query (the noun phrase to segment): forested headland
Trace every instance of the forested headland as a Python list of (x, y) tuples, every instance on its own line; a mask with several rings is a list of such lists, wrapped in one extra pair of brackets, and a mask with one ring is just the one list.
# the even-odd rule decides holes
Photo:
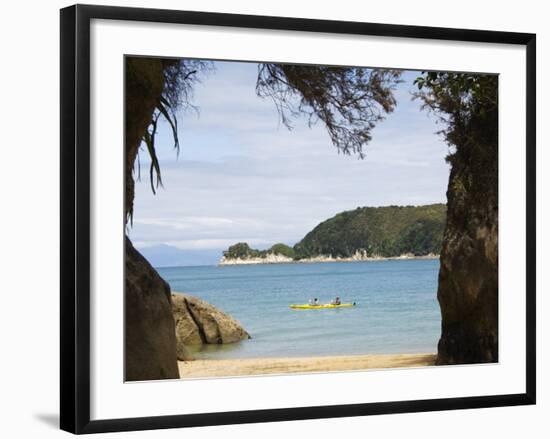
[(441, 249), (445, 224), (446, 204), (430, 204), (432, 205), (413, 206), (358, 207), (354, 210), (344, 211), (320, 223), (293, 247), (279, 242), (267, 249), (261, 250), (254, 249), (244, 242), (236, 243), (223, 252), (224, 260), (267, 259), (274, 256), (279, 256), (279, 263), (289, 259), (296, 261), (322, 257), (341, 259), (354, 258), (359, 259), (397, 257), (402, 255), (423, 256), (439, 254)]

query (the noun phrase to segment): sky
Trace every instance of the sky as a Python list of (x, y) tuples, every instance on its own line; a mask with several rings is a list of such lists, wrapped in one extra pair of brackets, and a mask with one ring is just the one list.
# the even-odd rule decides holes
[(375, 127), (364, 159), (337, 153), (321, 121), (309, 128), (306, 118), (295, 119), (292, 131), (283, 126), (272, 100), (259, 98), (255, 92), (257, 63), (215, 62), (213, 71), (207, 74), (195, 88), (193, 102), (199, 111), (178, 112), (178, 131), (181, 147), (179, 156), (174, 149), (172, 135), (167, 123), (160, 124), (156, 142), (164, 187), (152, 194), (148, 178), (149, 160), (145, 150), (140, 153), (142, 181), (136, 182), (133, 226), (127, 232), (134, 243), (154, 265), (215, 264), (224, 249), (237, 242), (246, 242), (255, 248), (264, 249), (279, 241), (292, 246), (320, 222), (340, 212), (361, 206), (416, 205), (445, 202), (449, 168), (444, 159), (449, 149), (437, 132), (442, 128), (436, 124), (435, 116), (420, 108), (420, 102), (411, 99), (412, 83), (418, 72), (406, 71), (394, 94), (397, 100), (397, 108)]

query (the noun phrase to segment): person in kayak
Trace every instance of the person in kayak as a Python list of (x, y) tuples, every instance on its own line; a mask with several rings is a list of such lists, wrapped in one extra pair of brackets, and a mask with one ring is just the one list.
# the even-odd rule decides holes
[(319, 306), (320, 304), (318, 298), (314, 298), (314, 299), (309, 301), (309, 305), (314, 306)]
[(341, 301), (339, 297), (340, 296), (336, 296), (336, 298), (332, 301), (331, 302), (332, 305), (341, 305)]

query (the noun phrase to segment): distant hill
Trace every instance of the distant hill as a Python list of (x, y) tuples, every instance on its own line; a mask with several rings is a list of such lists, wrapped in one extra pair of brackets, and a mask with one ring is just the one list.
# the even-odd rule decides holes
[(320, 223), (292, 248), (284, 244), (277, 244), (267, 250), (260, 251), (250, 248), (247, 243), (237, 243), (222, 253), (225, 260), (266, 258), (271, 255), (280, 255), (293, 260), (299, 260), (327, 256), (334, 258), (352, 258), (358, 255), (372, 257), (396, 257), (406, 254), (421, 256), (440, 253), (445, 225), (446, 207), (445, 203), (420, 206), (361, 207), (351, 211), (344, 211)]
[(418, 256), (430, 254), (439, 254), (445, 225), (446, 205), (442, 204), (433, 205), (415, 206), (362, 207), (351, 211), (345, 211), (319, 224), (298, 243), (293, 248), (298, 259), (323, 255), (331, 255), (335, 257), (351, 257), (358, 251), (366, 251), (367, 255), (387, 257), (391, 257), (409, 253)]

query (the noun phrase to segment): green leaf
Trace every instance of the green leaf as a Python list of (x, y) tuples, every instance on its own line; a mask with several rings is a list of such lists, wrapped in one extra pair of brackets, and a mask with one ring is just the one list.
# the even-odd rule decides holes
[(177, 129), (177, 120), (176, 116), (172, 110), (168, 111), (171, 107), (168, 101), (162, 96), (159, 103), (157, 107), (164, 117), (167, 120), (171, 127), (174, 140), (174, 147), (179, 154), (179, 141)]
[[(154, 144), (155, 133), (156, 129), (156, 125), (155, 123), (153, 134), (146, 130), (143, 139), (147, 147), (149, 154), (151, 158), (150, 175), (150, 181), (151, 187), (153, 194), (156, 194), (156, 190), (159, 186), (162, 186), (162, 181), (160, 167)], [(156, 174), (156, 188), (155, 187), (155, 172)]]

